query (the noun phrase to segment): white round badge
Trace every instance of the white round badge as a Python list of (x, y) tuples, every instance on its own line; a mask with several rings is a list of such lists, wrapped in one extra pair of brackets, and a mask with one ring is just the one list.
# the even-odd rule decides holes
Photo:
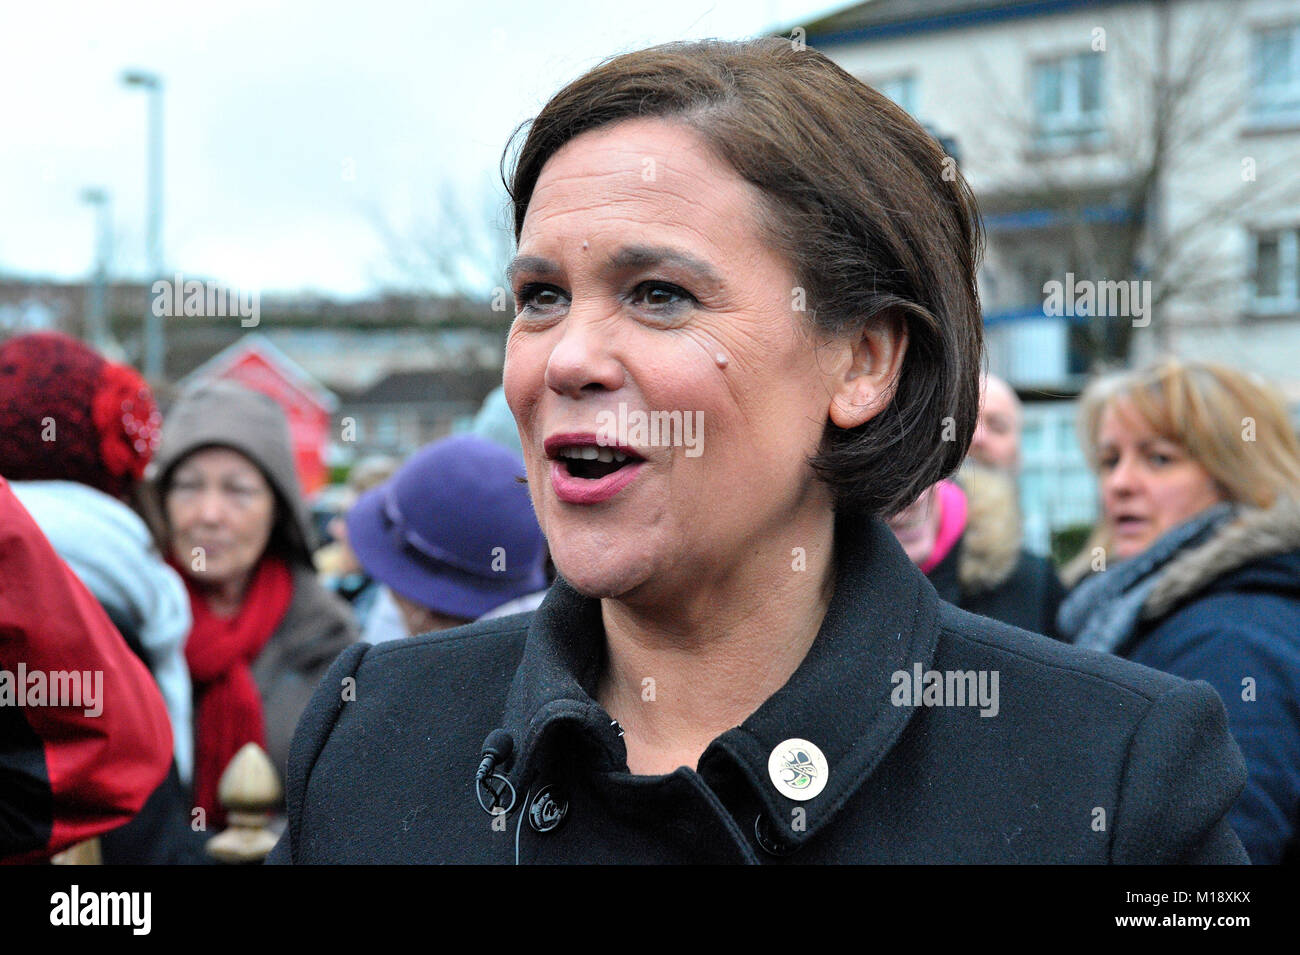
[(829, 768), (826, 758), (820, 748), (806, 740), (793, 738), (781, 742), (771, 753), (768, 764), (769, 775), (775, 787), (782, 795), (795, 800), (802, 801), (814, 798), (823, 790), (828, 780)]

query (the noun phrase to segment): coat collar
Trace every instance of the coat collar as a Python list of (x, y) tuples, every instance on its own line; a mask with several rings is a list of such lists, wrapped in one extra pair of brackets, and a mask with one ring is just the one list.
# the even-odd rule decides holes
[[(812, 837), (856, 792), (892, 746), (913, 714), (912, 708), (891, 705), (892, 675), (899, 670), (911, 674), (916, 663), (928, 670), (936, 654), (939, 598), (881, 520), (842, 518), (836, 522), (836, 588), (817, 637), (795, 674), (741, 725), (718, 736), (700, 757), (700, 774), (739, 773), (750, 784), (771, 832), (783, 832), (783, 842), (799, 845)], [(599, 601), (585, 597), (559, 577), (530, 622), (523, 656), (510, 691), (503, 725), (514, 737), (517, 761), (509, 773), (517, 787), (528, 785), (541, 768), (548, 740), (565, 728), (578, 732), (586, 741), (585, 754), (595, 772), (627, 772), (626, 753), (618, 726), (593, 697), (604, 655), (604, 634)], [(773, 751), (790, 739), (805, 739), (820, 747), (830, 767), (826, 787), (817, 797), (798, 803), (779, 792), (769, 778), (768, 761)], [(791, 809), (806, 809), (806, 830), (791, 831)]]
[(1159, 580), (1146, 599), (1141, 614), (1142, 620), (1156, 620), (1168, 613), (1178, 604), (1208, 587), (1214, 580), (1253, 562), (1300, 548), (1300, 501), (1281, 495), (1270, 509), (1241, 507), (1237, 518), (1221, 527), (1205, 542), (1176, 557), (1161, 572)]

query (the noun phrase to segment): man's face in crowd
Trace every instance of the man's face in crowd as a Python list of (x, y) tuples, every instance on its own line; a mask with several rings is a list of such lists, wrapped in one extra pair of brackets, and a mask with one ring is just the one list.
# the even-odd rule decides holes
[(969, 454), (977, 462), (992, 468), (1016, 474), (1020, 466), (1019, 451), (1021, 428), (1021, 415), (1019, 401), (1009, 386), (999, 379), (990, 377), (983, 381), (980, 411)]

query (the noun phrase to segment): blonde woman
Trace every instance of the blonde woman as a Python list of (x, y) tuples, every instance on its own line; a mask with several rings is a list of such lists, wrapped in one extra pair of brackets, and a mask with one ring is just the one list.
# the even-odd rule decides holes
[(1264, 385), (1221, 365), (1168, 360), (1146, 369), (1101, 379), (1084, 391), (1079, 433), (1100, 485), (1103, 516), (1086, 547), (1064, 571), (1067, 585), (1078, 583), (1059, 611), (1059, 628), (1077, 645), (1115, 654), (1182, 677), (1210, 682), (1225, 702), (1232, 731), (1248, 766), (1248, 785), (1229, 818), (1255, 864), (1296, 860), (1300, 789), (1300, 461), (1300, 448), (1281, 399)]

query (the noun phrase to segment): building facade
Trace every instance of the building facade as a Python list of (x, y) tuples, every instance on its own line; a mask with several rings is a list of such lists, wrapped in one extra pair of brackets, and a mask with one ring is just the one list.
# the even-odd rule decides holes
[(1089, 374), (1104, 367), (1139, 365), (1165, 353), (1220, 361), (1264, 376), (1300, 406), (1300, 6), (1289, 0), (873, 0), (802, 25), (792, 34), (893, 99), (940, 138), (972, 186), (980, 205), (988, 245), (980, 279), (990, 370), (1004, 377), (1031, 403), (1027, 406), (1022, 493), (1030, 545), (1044, 551), (1052, 529), (1093, 519), (1096, 498), (1073, 432), (1074, 400)]

